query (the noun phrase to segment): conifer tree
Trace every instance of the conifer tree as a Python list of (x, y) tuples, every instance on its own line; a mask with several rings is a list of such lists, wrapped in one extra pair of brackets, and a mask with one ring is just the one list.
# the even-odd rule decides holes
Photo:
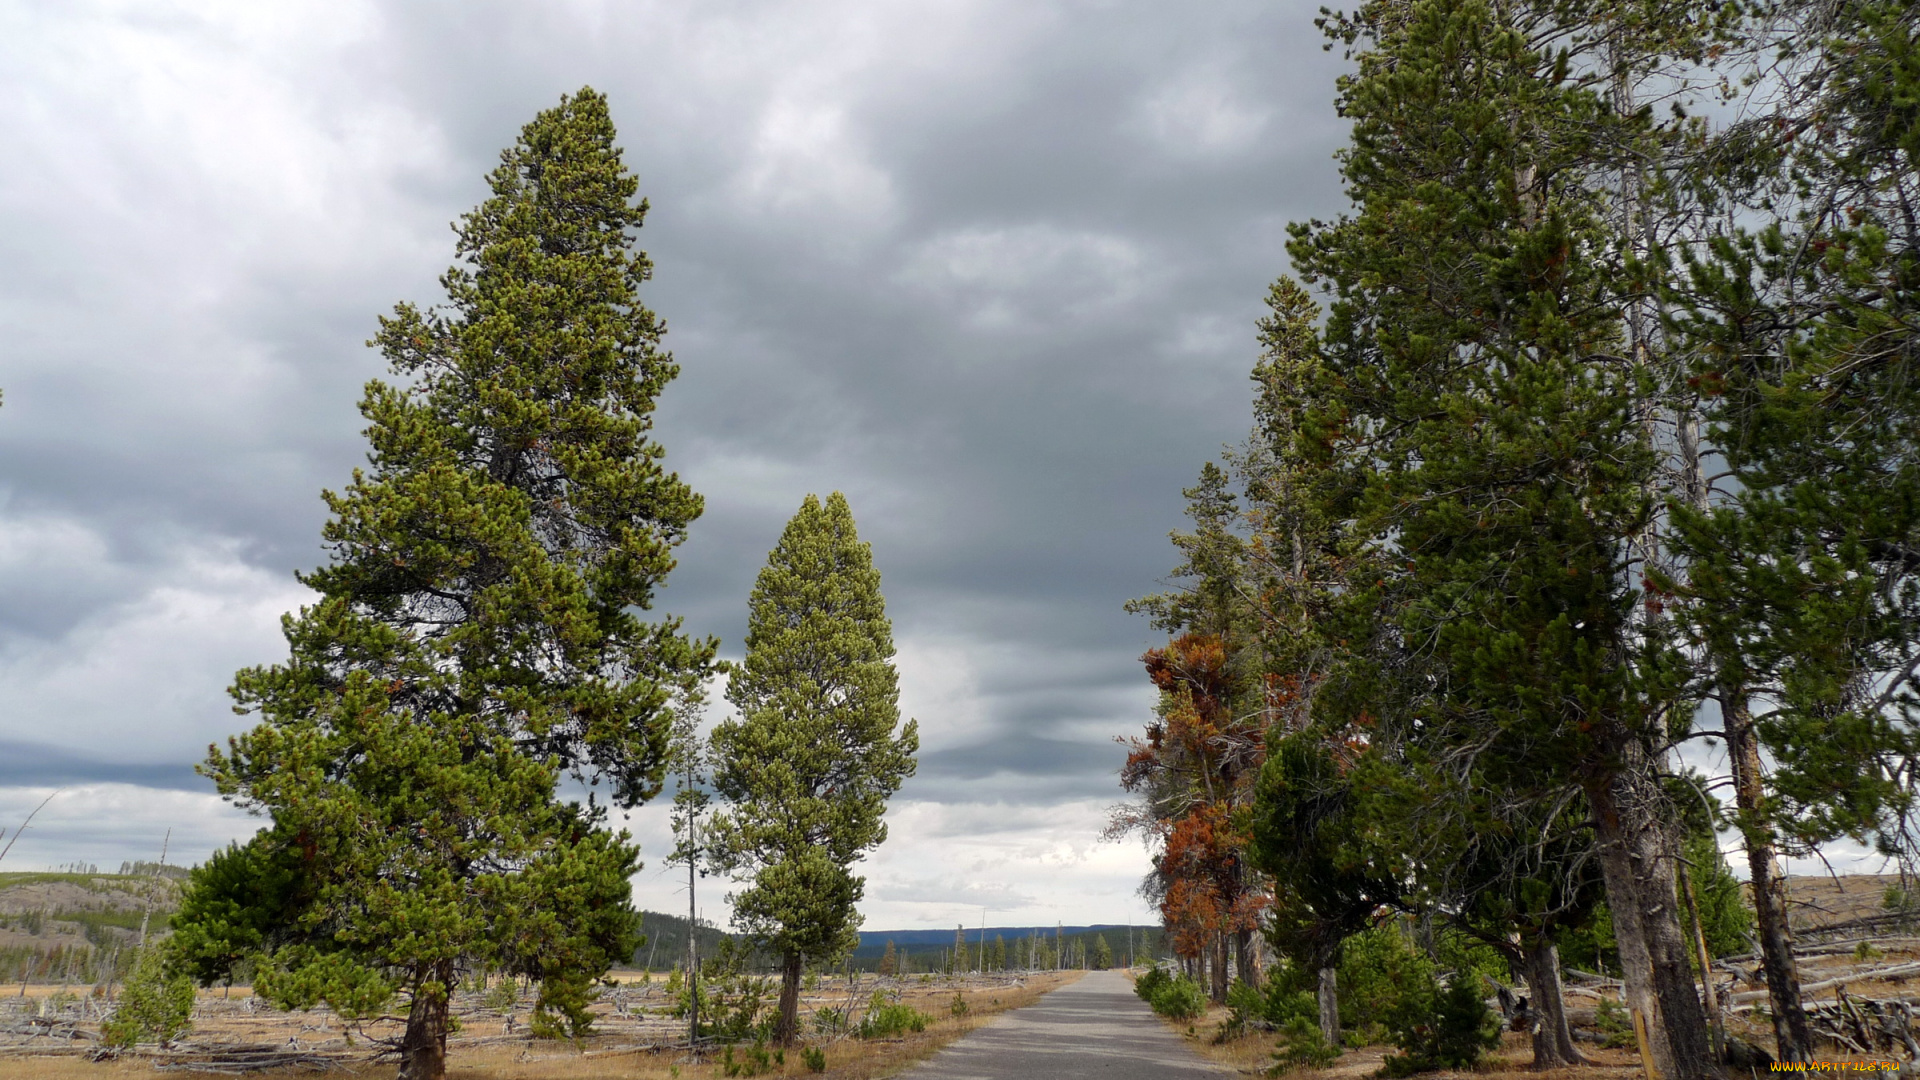
[(810, 494), (787, 527), (756, 582), (751, 598), (745, 660), (733, 668), (727, 694), (740, 716), (715, 727), (715, 788), (731, 805), (714, 820), (713, 848), (721, 864), (749, 882), (733, 899), (736, 923), (781, 956), (782, 983), (775, 1035), (784, 1046), (796, 1038), (799, 983), (806, 961), (841, 956), (855, 944), (864, 879), (852, 872), (853, 864), (886, 838), (882, 817), (887, 800), (914, 771), (918, 724), (900, 725), (891, 633), (869, 547), (859, 540), (846, 498), (836, 491), (823, 503)]
[(1920, 403), (1915, 374), (1920, 352), (1920, 232), (1913, 209), (1920, 201), (1920, 124), (1920, 16), (1910, 4), (1856, 0), (1837, 4), (1778, 4), (1782, 89), (1777, 106), (1727, 133), (1733, 168), (1716, 177), (1729, 198), (1772, 224), (1715, 235), (1671, 289), (1676, 335), (1694, 350), (1689, 382), (1703, 400), (1707, 447), (1725, 460), (1732, 483), (1676, 506), (1677, 547), (1689, 562), (1661, 579), (1709, 660), (1701, 680), (1720, 703), (1779, 1048), (1788, 1061), (1812, 1059), (1775, 857), (1849, 834), (1912, 860), (1913, 761), (1920, 701), (1913, 677), (1920, 664)]
[[(1353, 526), (1387, 559), (1374, 591), (1404, 650), (1428, 663), (1426, 693), (1400, 715), (1460, 768), (1473, 767), (1514, 797), (1547, 805), (1576, 785), (1592, 810), (1598, 859), (1616, 919), (1631, 1003), (1657, 1022), (1652, 1041), (1662, 1074), (1692, 1078), (1713, 1072), (1686, 948), (1674, 910), (1674, 842), (1663, 808), (1659, 755), (1689, 710), (1673, 709), (1677, 662), (1663, 626), (1637, 619), (1635, 561), (1656, 509), (1655, 458), (1639, 408), (1641, 382), (1615, 195), (1598, 181), (1644, 141), (1647, 114), (1614, 109), (1605, 82), (1624, 62), (1594, 55), (1610, 38), (1609, 5), (1490, 5), (1477, 0), (1421, 0), (1412, 4), (1374, 2), (1329, 25), (1357, 48), (1358, 71), (1341, 84), (1341, 109), (1355, 124), (1342, 166), (1355, 202), (1352, 217), (1298, 226), (1290, 250), (1301, 273), (1331, 293), (1324, 357), (1342, 393), (1311, 422), (1370, 467)], [(1567, 49), (1587, 50), (1576, 71)], [(1664, 45), (1664, 24), (1647, 36)]]
[[(329, 564), (299, 577), (320, 599), (283, 621), (290, 658), (236, 675), (236, 710), (260, 716), (259, 726), (209, 754), (205, 769), (227, 798), (271, 816), (243, 862), (290, 872), (292, 885), (264, 890), (281, 906), (256, 985), (284, 1007), (327, 1002), (344, 1015), (366, 1015), (399, 991), (407, 1000), (400, 1076), (433, 1080), (444, 1073), (450, 995), (462, 973), (480, 966), (541, 981), (540, 1015), (549, 1028), (583, 1032), (589, 981), (632, 952), (634, 845), (602, 827), (607, 801), (630, 808), (659, 790), (667, 732), (663, 707), (675, 688), (699, 682), (714, 646), (686, 638), (675, 621), (642, 618), (702, 501), (660, 463), (662, 449), (648, 437), (655, 398), (678, 370), (658, 344), (663, 327), (637, 295), (652, 266), (632, 242), (646, 209), (616, 147), (605, 98), (586, 88), (530, 122), (488, 178), (492, 195), (458, 224), (458, 264), (443, 277), (447, 308), (398, 307), (375, 338), (397, 381), (371, 381), (363, 399), (371, 464), (340, 493), (327, 492)], [(562, 801), (556, 787), (566, 773), (605, 788), (608, 800)]]

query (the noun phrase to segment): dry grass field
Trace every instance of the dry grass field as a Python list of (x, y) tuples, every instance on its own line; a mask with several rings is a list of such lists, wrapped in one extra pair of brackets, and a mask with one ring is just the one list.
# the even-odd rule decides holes
[[(0, 1036), (0, 1077), (27, 1080), (111, 1080), (116, 1077), (153, 1075), (157, 1068), (192, 1066), (209, 1051), (242, 1045), (280, 1047), (311, 1052), (329, 1073), (384, 1080), (395, 1075), (396, 1063), (376, 1061), (365, 1035), (390, 1038), (401, 1030), (398, 1023), (368, 1024), (362, 1032), (323, 1011), (289, 1014), (264, 1007), (244, 989), (203, 991), (195, 1011), (194, 1030), (174, 1052), (146, 1046), (117, 1060), (90, 1061), (99, 1013), (97, 1000), (66, 1000), (56, 987), (33, 987), (0, 997), (0, 1026), (20, 1027), (36, 1018), (55, 1022), (36, 1025), (48, 1034)], [(725, 1075), (713, 1052), (694, 1060), (685, 1046), (685, 1024), (662, 1013), (668, 1001), (659, 977), (643, 983), (633, 980), (605, 992), (595, 1007), (597, 1035), (579, 1042), (534, 1040), (526, 1036), (525, 1003), (506, 1011), (488, 1007), (480, 994), (456, 997), (461, 1030), (449, 1043), (450, 1077), (459, 1080), (581, 1080), (588, 1078), (705, 1078)], [(1026, 975), (825, 978), (802, 998), (803, 1029), (818, 1010), (834, 1008), (857, 1019), (877, 990), (898, 994), (900, 1001), (934, 1017), (923, 1032), (884, 1039), (817, 1036), (810, 1041), (825, 1051), (829, 1077), (863, 1080), (887, 1076), (927, 1056), (997, 1013), (1031, 1003), (1048, 991), (1078, 979), (1080, 971)], [(810, 1075), (795, 1051), (765, 1075)], [(271, 1075), (314, 1071), (282, 1068)]]

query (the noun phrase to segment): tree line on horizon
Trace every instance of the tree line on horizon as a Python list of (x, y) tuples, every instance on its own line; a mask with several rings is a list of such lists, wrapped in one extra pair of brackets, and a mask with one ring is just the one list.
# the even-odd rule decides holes
[[(1777, 863), (1846, 837), (1912, 866), (1920, 614), (1920, 8), (1897, 0), (1370, 0), (1318, 23), (1353, 63), (1336, 97), (1352, 137), (1337, 157), (1350, 204), (1337, 218), (1291, 226), (1292, 276), (1273, 284), (1259, 332), (1251, 433), (1190, 487), (1173, 590), (1131, 604), (1170, 638), (1143, 658), (1159, 706), (1128, 749), (1112, 833), (1146, 835), (1155, 859), (1145, 886), (1186, 966), (1217, 1001), (1234, 994), (1228, 974), (1316, 991), (1320, 1034), (1337, 1046), (1342, 955), (1384, 925), (1440, 930), (1498, 959), (1543, 1013), (1533, 1046), (1541, 1067), (1579, 1063), (1560, 1004), (1561, 952), (1591, 949), (1600, 926), (1660, 1076), (1685, 1080), (1720, 1075), (1701, 897), (1730, 895), (1715, 833), (1727, 829), (1743, 850), (1778, 1056), (1813, 1060)], [(1690, 747), (1724, 750), (1727, 778), (1689, 769)], [(1260, 937), (1283, 959), (1275, 972), (1258, 971)]]

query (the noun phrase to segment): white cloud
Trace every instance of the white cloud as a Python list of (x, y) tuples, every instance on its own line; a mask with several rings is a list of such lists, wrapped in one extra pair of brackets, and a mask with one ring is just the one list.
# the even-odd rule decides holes
[(1136, 121), (1142, 131), (1163, 150), (1184, 157), (1224, 157), (1257, 147), (1268, 130), (1270, 111), (1247, 100), (1221, 70), (1210, 66), (1189, 70), (1151, 90), (1139, 104)]
[(917, 245), (899, 275), (901, 281), (965, 311), (969, 322), (980, 329), (1023, 329), (1064, 320), (1080, 321), (1140, 298), (1152, 279), (1149, 256), (1136, 240), (1112, 234), (1037, 223), (1010, 227), (969, 227), (941, 234)]
[(0, 866), (5, 871), (44, 869), (78, 862), (95, 864), (104, 872), (114, 872), (126, 860), (158, 861), (164, 851), (169, 865), (190, 866), (200, 863), (224, 844), (251, 836), (263, 822), (225, 803), (214, 794), (164, 790), (124, 784), (89, 784), (65, 788), (0, 787), (0, 828), (5, 828), (7, 840), (14, 840), (20, 824), (52, 794)]

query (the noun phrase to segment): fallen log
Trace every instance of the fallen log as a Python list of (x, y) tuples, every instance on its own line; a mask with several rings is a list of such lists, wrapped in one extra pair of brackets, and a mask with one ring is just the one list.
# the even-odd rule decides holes
[[(1803, 983), (1800, 989), (1803, 995), (1819, 990), (1841, 985), (1894, 977), (1920, 974), (1920, 963), (1908, 963), (1882, 969), (1860, 971), (1848, 975), (1810, 983)], [(1768, 990), (1740, 991), (1730, 998), (1735, 1003), (1759, 1000), (1768, 996)]]

